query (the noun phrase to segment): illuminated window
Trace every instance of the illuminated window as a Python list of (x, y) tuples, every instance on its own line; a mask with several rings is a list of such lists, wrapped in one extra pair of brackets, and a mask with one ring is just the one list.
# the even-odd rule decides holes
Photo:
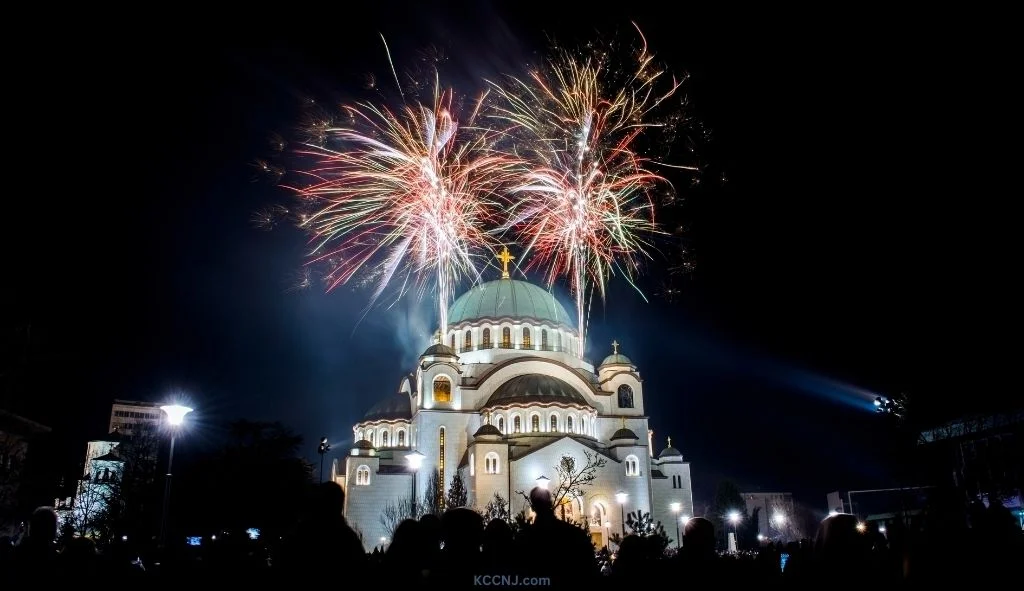
[(499, 416), (497, 420), (497, 427), (500, 432), (504, 434), (505, 432), (505, 426), (503, 417)]
[(618, 406), (621, 408), (633, 408), (634, 405), (633, 400), (633, 392), (631, 387), (623, 383), (618, 389)]
[(566, 431), (572, 433), (573, 431), (574, 424), (573, 423), (573, 418), (572, 416), (568, 416), (566, 422)]
[(364, 465), (360, 465), (357, 469), (356, 474), (356, 485), (362, 486), (366, 486), (370, 484), (370, 470), (368, 466)]
[(447, 377), (439, 376), (433, 381), (433, 397), (435, 402), (440, 403), (447, 403), (451, 402), (451, 382)]
[(485, 472), (488, 474), (500, 474), (500, 459), (497, 453), (493, 452), (489, 452), (485, 457)]
[(404, 430), (399, 430), (397, 435), (398, 439), (398, 446), (400, 447), (404, 447), (405, 445), (405, 435), (406, 435)]
[(358, 436), (357, 441), (366, 439), (365, 438), (365, 432), (361, 430), (358, 432)]
[(519, 433), (522, 431), (521, 420), (520, 416), (516, 415), (513, 419), (513, 433)]
[(372, 429), (368, 430), (367, 429), (366, 440), (368, 441), (375, 446), (376, 446), (375, 438), (375, 434), (373, 430)]
[(560, 351), (561, 351), (562, 345), (562, 340), (561, 333), (557, 331), (555, 333), (555, 350)]
[(581, 433), (585, 435), (588, 434), (587, 431), (587, 424), (586, 419), (585, 417), (581, 417)]
[(639, 476), (639, 461), (637, 457), (633, 455), (628, 455), (625, 460), (625, 465), (626, 475), (632, 477)]
[(484, 328), (482, 335), (482, 348), (486, 349), (491, 348), (491, 336), (489, 328)]
[(445, 472), (445, 439), (446, 429), (442, 426), (439, 430), (439, 459), (438, 470), (439, 474), (438, 489), (438, 495), (439, 505), (442, 510), (444, 507), (444, 494)]
[(464, 343), (464, 350), (468, 351), (472, 349), (472, 334), (470, 330), (467, 330), (465, 334)]
[(531, 432), (540, 432), (540, 416), (534, 413), (531, 417)]
[(502, 330), (502, 334), (501, 347), (506, 349), (511, 348), (511, 329), (508, 327), (503, 327)]
[(558, 430), (558, 420), (557, 415), (553, 414), (550, 417), (550, 431), (554, 432)]
[(450, 347), (454, 350), (456, 347), (456, 337), (454, 333), (452, 333), (450, 337)]
[(529, 327), (524, 326), (522, 330), (522, 341), (524, 349), (532, 349), (531, 338), (531, 332)]
[(469, 473), (471, 477), (475, 475), (475, 453), (471, 453), (470, 455), (469, 462)]
[(541, 329), (541, 350), (549, 350), (548, 338), (548, 334), (546, 329)]
[(389, 444), (389, 433), (386, 431), (382, 431), (381, 434), (381, 447), (387, 447)]

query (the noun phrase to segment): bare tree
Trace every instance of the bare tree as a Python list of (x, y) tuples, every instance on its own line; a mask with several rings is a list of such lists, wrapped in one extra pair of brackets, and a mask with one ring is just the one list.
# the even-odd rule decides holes
[(560, 506), (566, 498), (571, 499), (581, 498), (584, 494), (583, 488), (591, 486), (597, 477), (597, 471), (606, 465), (605, 458), (596, 453), (591, 453), (585, 450), (583, 452), (585, 460), (582, 466), (578, 466), (574, 458), (568, 455), (563, 455), (555, 469), (559, 481), (551, 496), (555, 507)]
[(379, 521), (389, 538), (393, 538), (395, 531), (400, 523), (407, 519), (414, 519), (418, 517), (414, 515), (411, 500), (406, 497), (397, 501), (386, 503), (379, 516)]

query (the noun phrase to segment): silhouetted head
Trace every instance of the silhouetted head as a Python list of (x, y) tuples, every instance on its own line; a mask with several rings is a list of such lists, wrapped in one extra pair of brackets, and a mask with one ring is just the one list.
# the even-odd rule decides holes
[(476, 511), (463, 507), (447, 510), (441, 518), (442, 537), (445, 543), (445, 551), (457, 554), (479, 552), (483, 537), (483, 518)]
[(420, 523), (411, 519), (405, 519), (398, 526), (394, 532), (392, 541), (386, 552), (387, 562), (406, 568), (412, 564), (418, 564), (423, 556), (423, 551), (422, 527)]
[(819, 525), (814, 544), (814, 558), (823, 574), (862, 573), (868, 563), (868, 556), (870, 552), (870, 539), (857, 530), (857, 518), (853, 515), (841, 513), (827, 517)]
[(97, 550), (94, 542), (90, 539), (82, 537), (75, 537), (67, 542), (62, 553), (66, 560), (77, 562), (83, 562), (91, 560), (97, 556)]
[(57, 516), (55, 511), (52, 507), (44, 506), (35, 509), (30, 517), (28, 525), (28, 534), (30, 538), (41, 541), (51, 542), (56, 538), (57, 530)]
[(314, 514), (324, 516), (340, 516), (344, 509), (344, 491), (341, 486), (334, 482), (325, 482), (318, 485), (313, 495), (313, 504), (311, 508)]
[(426, 551), (435, 552), (439, 550), (441, 538), (441, 524), (440, 520), (436, 515), (430, 514), (420, 516), (419, 521), (421, 528), (421, 534)]
[(715, 532), (713, 523), (709, 520), (703, 517), (695, 517), (688, 520), (684, 528), (683, 535), (683, 544), (688, 553), (697, 554), (713, 554), (715, 549)]
[(543, 515), (553, 515), (553, 502), (551, 494), (546, 488), (536, 487), (530, 491), (530, 499), (531, 507), (538, 516)]
[(617, 551), (613, 569), (619, 573), (629, 573), (641, 570), (646, 557), (646, 546), (644, 540), (640, 537), (636, 535), (630, 534), (623, 539)]
[(483, 544), (485, 551), (496, 554), (506, 554), (513, 545), (514, 535), (512, 530), (507, 522), (501, 519), (493, 519), (485, 526)]

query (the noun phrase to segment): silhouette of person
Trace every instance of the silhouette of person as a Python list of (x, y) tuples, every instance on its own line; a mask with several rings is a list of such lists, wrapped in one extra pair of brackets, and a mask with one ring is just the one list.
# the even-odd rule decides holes
[(595, 552), (590, 536), (579, 527), (558, 519), (555, 515), (551, 493), (545, 489), (536, 486), (530, 493), (530, 503), (535, 515), (534, 521), (521, 532), (517, 540), (520, 558), (530, 576), (550, 578), (551, 586), (558, 588), (586, 588), (595, 583), (597, 575)]
[(358, 536), (347, 523), (343, 515), (344, 501), (344, 490), (335, 482), (325, 482), (317, 486), (313, 492), (307, 515), (299, 524), (283, 545), (277, 564), (281, 572), (295, 582), (300, 577), (320, 580), (322, 576), (318, 569), (343, 569), (349, 580), (361, 580), (365, 575), (366, 553)]
[(427, 566), (424, 561), (422, 524), (412, 519), (406, 519), (401, 522), (395, 530), (392, 541), (385, 553), (383, 559), (384, 570), (382, 574), (393, 582), (395, 587), (406, 588), (402, 585), (415, 585), (421, 583), (423, 576), (422, 572)]
[(56, 572), (58, 564), (58, 555), (55, 542), (57, 531), (57, 515), (53, 508), (43, 506), (34, 510), (29, 519), (27, 535), (14, 550), (12, 558), (14, 570), (21, 574), (23, 578), (17, 579), (26, 581), (33, 580), (39, 582), (51, 576)]
[(473, 575), (478, 573), (480, 565), (480, 549), (483, 539), (483, 518), (476, 511), (463, 507), (448, 510), (441, 516), (441, 529), (444, 546), (441, 551), (440, 565), (433, 579), (441, 585), (469, 588), (473, 585)]

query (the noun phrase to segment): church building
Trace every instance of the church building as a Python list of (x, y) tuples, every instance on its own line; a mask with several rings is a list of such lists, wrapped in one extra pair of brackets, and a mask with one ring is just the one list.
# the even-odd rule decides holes
[(596, 367), (578, 354), (582, 344), (566, 309), (546, 289), (509, 277), (509, 255), (506, 249), (500, 258), (506, 268), (501, 279), (473, 287), (450, 305), (445, 335), (422, 353), (413, 372), (401, 379), (395, 392), (372, 407), (353, 428), (355, 442), (348, 455), (333, 462), (332, 478), (346, 490), (345, 513), (351, 525), (360, 532), (367, 550), (387, 542), (388, 532), (380, 516), (386, 505), (422, 501), (428, 482), (438, 482), (438, 495), (446, 495), (457, 472), (468, 490), (468, 506), (482, 510), (496, 494), (509, 501), (512, 516), (528, 505), (522, 494), (539, 485), (557, 489), (558, 467), (564, 456), (572, 457), (578, 469), (584, 466), (587, 455), (605, 460), (590, 485), (582, 487), (582, 496), (565, 499), (557, 514), (572, 521), (585, 521), (597, 548), (607, 545), (611, 535), (624, 532), (623, 516), (638, 510), (651, 514), (674, 540), (676, 520), (693, 514), (690, 468), (680, 451), (669, 445), (656, 455), (645, 409), (643, 383), (638, 368), (613, 342), (610, 352)]

